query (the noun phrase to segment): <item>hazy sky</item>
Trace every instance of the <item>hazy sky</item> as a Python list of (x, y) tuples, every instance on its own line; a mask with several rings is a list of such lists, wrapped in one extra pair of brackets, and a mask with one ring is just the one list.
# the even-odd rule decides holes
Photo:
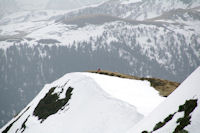
[(45, 9), (46, 5), (47, 7), (48, 2), (52, 1), (51, 2), (51, 4), (54, 4), (52, 5), (59, 8), (60, 7), (64, 7), (69, 8), (69, 7), (73, 9), (74, 8), (76, 8), (80, 6), (84, 6), (89, 4), (93, 4), (103, 1), (104, 1), (106, 0), (16, 0), (17, 4), (18, 2), (19, 7), (20, 7), (26, 10), (35, 9)]
[(78, 8), (82, 8), (81, 7), (93, 4), (96, 4), (103, 1), (107, 1), (105, 0), (0, 0), (0, 18), (6, 14), (9, 14), (17, 11), (32, 10), (50, 9), (67, 10)]
[(19, 5), (20, 6), (23, 8), (28, 9), (26, 10), (33, 9), (44, 9), (46, 5), (49, 0), (16, 0), (16, 1)]

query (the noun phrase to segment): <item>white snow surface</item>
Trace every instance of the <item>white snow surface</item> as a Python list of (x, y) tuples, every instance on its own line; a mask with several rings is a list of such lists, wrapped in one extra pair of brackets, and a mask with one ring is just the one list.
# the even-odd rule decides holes
[[(125, 132), (142, 119), (146, 112), (142, 109), (151, 109), (156, 106), (153, 104), (157, 104), (163, 100), (154, 89), (150, 85), (147, 81), (141, 81), (125, 79), (120, 78), (101, 75), (88, 73), (69, 73), (64, 76), (56, 81), (50, 84), (45, 85), (41, 92), (28, 104), (26, 108), (1, 129), (0, 132), (2, 132), (9, 124), (14, 123), (8, 132), (11, 133), (15, 132), (18, 133), (22, 132), (21, 126), (28, 116), (28, 120), (26, 122), (26, 128), (23, 133), (29, 133), (44, 132), (53, 133), (57, 132), (62, 133), (68, 132), (73, 133), (120, 133)], [(66, 105), (60, 110), (55, 114), (51, 115), (41, 123), (40, 122), (37, 117), (33, 115), (34, 110), (37, 106), (39, 102), (48, 92), (52, 87), (56, 87), (53, 94), (57, 93), (59, 96), (59, 100), (65, 97), (64, 95), (69, 87), (75, 88), (72, 92), (72, 96), (68, 103), (70, 105)], [(146, 104), (144, 99), (149, 99), (148, 104)], [(131, 95), (135, 96), (135, 99), (130, 97)], [(25, 110), (29, 107), (30, 107), (26, 112)], [(139, 104), (143, 104), (143, 108), (142, 105), (138, 106)], [(155, 101), (151, 99), (157, 99)], [(124, 96), (127, 95), (127, 98)], [(13, 121), (17, 120), (16, 122)]]
[(121, 4), (128, 4), (140, 2), (143, 0), (121, 0)]
[(86, 73), (86, 75), (92, 77), (104, 90), (105, 91), (112, 97), (117, 98), (129, 103), (129, 104), (134, 105), (137, 109), (138, 112), (144, 115), (147, 115), (155, 109), (160, 103), (166, 99), (166, 98), (160, 96), (158, 92), (152, 87), (151, 86), (149, 81), (134, 80), (130, 79), (125, 79), (116, 77), (112, 77), (104, 75), (90, 73)]
[[(200, 127), (199, 128), (200, 122), (199, 120), (200, 116), (200, 105), (199, 107), (200, 91), (199, 87), (200, 85), (200, 67), (199, 67), (173, 92), (170, 96), (157, 107), (156, 107), (152, 113), (151, 113), (130, 129), (127, 133), (137, 133), (141, 132), (145, 130), (150, 131), (152, 131), (154, 126), (159, 122), (164, 120), (169, 114), (173, 114), (174, 112), (178, 111), (179, 106), (184, 104), (186, 100), (194, 99), (198, 99), (198, 105), (192, 113), (191, 124), (184, 128), (186, 130), (190, 132), (191, 133), (199, 133)], [(176, 120), (181, 117), (182, 112), (178, 113), (176, 113), (172, 120), (168, 123), (162, 128), (158, 130), (156, 130), (156, 133), (166, 133), (173, 132), (177, 124), (175, 120)]]

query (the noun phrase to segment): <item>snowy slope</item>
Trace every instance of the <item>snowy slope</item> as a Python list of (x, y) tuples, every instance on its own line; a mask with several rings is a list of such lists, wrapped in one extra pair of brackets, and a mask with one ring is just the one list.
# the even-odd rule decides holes
[(162, 101), (166, 98), (158, 96), (158, 92), (151, 87), (150, 86), (150, 82), (148, 81), (133, 80), (129, 79), (124, 79), (116, 77), (112, 77), (103, 75), (87, 73), (85, 75), (89, 76), (93, 79), (94, 79), (96, 83), (97, 83), (108, 93), (112, 96), (116, 98), (120, 99), (136, 107), (138, 112), (146, 116), (147, 115), (151, 112), (153, 111), (153, 109), (159, 105), (161, 101)]
[[(186, 1), (180, 0), (145, 0), (141, 1), (137, 0), (111, 0), (98, 5), (85, 7), (81, 9), (69, 11), (54, 10), (24, 11), (14, 13), (6, 16), (0, 20), (0, 89), (2, 93), (0, 95), (0, 126), (4, 124), (25, 106), (39, 92), (43, 85), (56, 79), (66, 73), (74, 71), (81, 71), (94, 70), (99, 67), (109, 70), (133, 75), (143, 77), (149, 76), (182, 82), (196, 67), (200, 65), (200, 35), (199, 0)], [(38, 3), (31, 0), (18, 0), (28, 7), (33, 2)], [(15, 100), (8, 99), (15, 94)], [(2, 0), (6, 3), (14, 0)], [(128, 19), (137, 19), (135, 20), (126, 20)], [(46, 1), (39, 1), (42, 3)], [(12, 101), (18, 101), (17, 103)]]
[(168, 11), (176, 9), (188, 9), (195, 8), (200, 6), (200, 1), (198, 0), (190, 0), (188, 1), (180, 0), (135, 0), (110, 0), (94, 8), (90, 7), (85, 9), (75, 11), (68, 14), (66, 16), (70, 18), (71, 17), (82, 15), (101, 14), (105, 14), (119, 17), (124, 18), (126, 18), (134, 20), (144, 20), (152, 18), (157, 17)]
[[(182, 111), (176, 112), (181, 109), (180, 108), (181, 105), (186, 105), (186, 100), (194, 102), (195, 103), (190, 103), (189, 105), (184, 107), (184, 109), (188, 109), (191, 111), (185, 110), (189, 112), (190, 112), (189, 117), (188, 116), (190, 123), (184, 127), (184, 130), (188, 131), (191, 133), (199, 133), (200, 127), (199, 128), (200, 122), (199, 123), (200, 113), (200, 105), (199, 107), (200, 91), (199, 87), (200, 85), (199, 81), (200, 79), (200, 67), (199, 67), (177, 88), (174, 92), (151, 113), (136, 125), (128, 132), (126, 133), (133, 133), (137, 132), (148, 131), (148, 132), (152, 131), (155, 126), (159, 121), (163, 122), (164, 119), (171, 114), (174, 114), (173, 118), (168, 122), (161, 128), (157, 130), (155, 130), (155, 133), (166, 133), (173, 132), (177, 126), (178, 124), (177, 120), (184, 117), (184, 112)], [(185, 124), (187, 120), (187, 118), (186, 117), (184, 120)], [(193, 106), (197, 103), (197, 107)], [(187, 114), (186, 111), (185, 114)]]
[[(200, 63), (200, 28), (199, 30), (200, 21), (182, 21), (170, 20), (162, 18), (150, 21), (132, 21), (106, 15), (96, 15), (76, 18), (71, 20), (65, 20), (65, 15), (68, 11), (45, 11), (34, 11), (18, 12), (8, 16), (0, 20), (0, 82), (0, 88), (3, 92), (0, 97), (8, 104), (1, 102), (0, 105), (1, 123), (5, 123), (24, 107), (40, 90), (44, 84), (51, 82), (68, 72), (94, 70), (98, 67), (105, 69), (142, 77), (149, 76), (182, 82)], [(7, 96), (15, 95), (15, 99), (18, 103), (14, 103)], [(20, 79), (16, 77), (21, 77)]]
[[(64, 20), (64, 11), (43, 11), (39, 12), (26, 12), (22, 15), (14, 15), (0, 21), (3, 23), (7, 22), (9, 24), (4, 24), (0, 25), (0, 48), (6, 49), (14, 45), (27, 45), (31, 47), (38, 45), (58, 46), (77, 47), (87, 47), (87, 43), (92, 48), (92, 52), (94, 52), (100, 48), (106, 48), (105, 51), (112, 51), (116, 50), (120, 57), (130, 63), (130, 67), (135, 63), (140, 62), (138, 57), (134, 55), (136, 49), (140, 49), (136, 51), (150, 60), (153, 60), (166, 70), (171, 72), (169, 73), (173, 75), (172, 77), (177, 77), (182, 78), (178, 80), (174, 78), (173, 80), (181, 81), (192, 71), (199, 65), (200, 49), (199, 45), (200, 43), (200, 29), (198, 26), (200, 21), (188, 21), (187, 24), (183, 23), (169, 22), (171, 23), (166, 22), (162, 19), (153, 21), (130, 21), (110, 16), (99, 15), (82, 17), (70, 20)], [(180, 63), (183, 68), (187, 64), (189, 68), (187, 72), (178, 72), (184, 69), (176, 69), (180, 67)], [(185, 76), (177, 76), (182, 73)], [(154, 77), (158, 75), (150, 75)], [(169, 77), (161, 77), (165, 79)], [(28, 18), (25, 21), (24, 18)]]
[(121, 4), (128, 4), (140, 2), (143, 0), (121, 0)]
[[(145, 110), (151, 110), (164, 99), (158, 95), (158, 92), (154, 88), (150, 87), (150, 83), (146, 81), (132, 80), (94, 74), (86, 73), (70, 73), (57, 80), (50, 84), (46, 85), (34, 100), (28, 104), (26, 108), (0, 130), (3, 133), (7, 131), (11, 133), (13, 132), (20, 133), (22, 132), (27, 133), (44, 132), (53, 133), (57, 132), (61, 133), (66, 131), (74, 133), (118, 133), (125, 132), (133, 125), (143, 118), (143, 115), (146, 115), (147, 111)], [(58, 108), (56, 107), (60, 105), (59, 101), (64, 99), (68, 96), (70, 96), (69, 100), (64, 104)], [(52, 113), (45, 113), (52, 109), (49, 105), (53, 107), (53, 111), (55, 108), (59, 109)], [(149, 99), (148, 104), (144, 104), (142, 100), (146, 99), (145, 98)], [(134, 99), (129, 96), (137, 94), (137, 95)], [(57, 95), (56, 100), (50, 100)], [(127, 93), (129, 99), (124, 97)], [(121, 95), (116, 93), (119, 92), (123, 92)], [(43, 105), (39, 110), (36, 109)], [(125, 99), (126, 102), (121, 101)]]
[[(84, 42), (90, 43), (94, 50), (98, 49), (98, 47), (109, 47), (109, 51), (111, 49), (112, 43), (119, 43), (124, 41), (127, 46), (131, 49), (133, 49), (137, 46), (141, 47), (141, 53), (151, 59), (155, 59), (159, 64), (164, 65), (170, 69), (175, 73), (174, 67), (175, 65), (171, 63), (172, 59), (172, 54), (179, 54), (178, 59), (183, 52), (182, 47), (187, 51), (191, 51), (188, 58), (191, 58), (191, 56), (195, 56), (199, 58), (200, 29), (198, 26), (200, 23), (200, 18), (196, 21), (189, 21), (185, 24), (186, 23), (177, 23), (178, 20), (169, 23), (162, 19), (156, 19), (153, 21), (130, 21), (123, 19), (117, 18), (110, 16), (99, 15), (95, 16), (90, 16), (82, 17), (70, 20), (67, 20), (64, 18), (66, 11), (36, 11), (34, 12), (24, 12), (18, 13), (11, 15), (6, 18), (1, 20), (0, 31), (0, 48), (4, 49), (9, 48), (9, 46), (24, 44), (28, 44), (28, 46), (36, 45), (40, 44), (47, 45), (45, 44), (51, 45), (78, 46), (77, 44)], [(198, 63), (192, 57), (190, 64), (196, 67)], [(132, 56), (128, 56), (129, 62), (133, 62)], [(122, 55), (124, 50), (120, 50), (119, 54)], [(101, 42), (98, 42), (101, 38), (105, 39)], [(173, 46), (176, 51), (171, 50)], [(131, 54), (126, 50), (124, 51), (129, 54)]]

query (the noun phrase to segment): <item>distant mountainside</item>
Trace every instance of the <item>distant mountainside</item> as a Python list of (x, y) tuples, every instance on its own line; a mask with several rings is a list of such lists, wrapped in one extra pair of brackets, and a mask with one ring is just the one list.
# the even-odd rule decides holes
[(102, 69), (143, 77), (155, 77), (174, 81), (181, 82), (196, 68), (200, 65), (200, 34), (199, 1), (193, 0), (189, 2), (180, 0), (170, 1), (151, 1), (127, 0), (125, 1), (118, 0), (114, 1), (108, 1), (95, 6), (90, 6), (77, 10), (70, 11), (56, 10), (46, 10), (17, 12), (7, 16), (0, 20), (0, 87), (1, 91), (0, 116), (2, 125), (10, 119), (27, 104), (40, 90), (44, 84), (51, 82), (68, 72), (79, 71), (95, 70), (100, 67)]
[(198, 0), (191, 0), (187, 1), (181, 0), (126, 0), (128, 1), (122, 0), (110, 0), (102, 4), (97, 7), (92, 7), (94, 8), (89, 7), (84, 9), (75, 11), (70, 13), (65, 16), (67, 17), (71, 17), (83, 15), (100, 14), (105, 14), (115, 16), (122, 18), (128, 18), (134, 20), (144, 20), (160, 16), (161, 15), (166, 12), (177, 9), (189, 9), (193, 8), (198, 7), (200, 6), (200, 1)]

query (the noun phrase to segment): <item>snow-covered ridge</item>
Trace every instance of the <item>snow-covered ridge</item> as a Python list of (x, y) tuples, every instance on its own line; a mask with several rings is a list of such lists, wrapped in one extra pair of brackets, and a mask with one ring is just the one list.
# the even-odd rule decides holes
[[(181, 126), (183, 126), (184, 127), (179, 129), (184, 130), (185, 130), (192, 133), (198, 133), (200, 129), (199, 124), (200, 124), (199, 120), (200, 116), (200, 105), (199, 107), (200, 91), (199, 87), (200, 85), (199, 81), (200, 79), (200, 66), (171, 94), (168, 98), (157, 107), (156, 107), (154, 111), (147, 116), (141, 121), (132, 128), (128, 133), (139, 132), (146, 131), (150, 132), (154, 129), (155, 131), (153, 132), (158, 133), (164, 133), (173, 132), (178, 125), (180, 124), (179, 121), (182, 121)], [(174, 114), (174, 115), (163, 127), (159, 127), (156, 131), (155, 128), (157, 123), (164, 121), (165, 118), (169, 117), (170, 114)], [(186, 105), (186, 103), (190, 103), (184, 109), (186, 112), (181, 111), (175, 112), (178, 110), (182, 110), (180, 105)], [(188, 124), (187, 121), (191, 121)], [(187, 110), (189, 112), (188, 116)], [(178, 119), (181, 118), (183, 119)]]
[(98, 84), (109, 94), (113, 97), (120, 99), (136, 107), (138, 112), (144, 115), (148, 115), (149, 113), (153, 111), (154, 108), (160, 104), (160, 102), (164, 100), (165, 98), (158, 96), (158, 91), (154, 90), (156, 89), (152, 87), (150, 87), (151, 85), (149, 81), (134, 80), (130, 79), (125, 79), (116, 77), (112, 77), (103, 75), (87, 73), (84, 74), (93, 78), (97, 84)]
[[(87, 73), (70, 73), (57, 80), (50, 84), (46, 85), (34, 100), (28, 104), (26, 108), (0, 130), (2, 133), (6, 132), (10, 133), (14, 132), (18, 133), (25, 132), (23, 133), (38, 132), (55, 132), (63, 133), (67, 130), (71, 132), (82, 133), (86, 133), (90, 132), (97, 133), (108, 133), (113, 132), (117, 133), (126, 132), (131, 126), (135, 124), (151, 111), (157, 105), (166, 98), (161, 97), (155, 89), (151, 87), (149, 81), (142, 81), (126, 79), (122, 79), (117, 77), (113, 77), (102, 75)], [(49, 114), (45, 110), (45, 108), (41, 108), (39, 115), (36, 109), (40, 106), (46, 106), (47, 109), (50, 105), (53, 106), (55, 101), (49, 100), (55, 98), (56, 98), (56, 105), (60, 105), (59, 100), (62, 100), (66, 98), (66, 96), (70, 96), (69, 100), (57, 111), (53, 111), (49, 109)], [(46, 101), (46, 105), (42, 103)], [(44, 114), (43, 110), (47, 113)], [(45, 100), (49, 99), (48, 102)], [(55, 106), (53, 109), (57, 108)]]
[[(150, 85), (147, 81), (143, 81), (133, 80), (88, 73), (71, 73), (66, 75), (50, 84), (45, 85), (43, 89), (33, 101), (29, 103), (25, 109), (21, 111), (18, 115), (0, 130), (2, 133), (9, 132), (23, 133), (46, 132), (54, 133), (55, 132), (63, 133), (67, 130), (71, 132), (82, 133), (86, 133), (90, 132), (97, 133), (109, 133), (113, 132), (117, 133), (126, 132), (124, 133), (143, 132), (145, 133), (149, 131), (157, 133), (164, 133), (173, 132), (176, 127), (176, 131), (188, 131), (194, 133), (198, 133), (199, 129), (199, 123), (200, 109), (199, 104), (200, 92), (199, 88), (200, 70), (200, 66), (167, 98), (164, 101)], [(154, 111), (144, 117), (145, 113), (144, 110), (150, 110), (154, 108)], [(50, 105), (54, 105), (56, 102), (56, 106), (52, 110), (46, 110)], [(46, 108), (41, 108), (39, 115), (36, 110), (40, 106), (46, 106)], [(64, 105), (58, 102), (68, 98), (68, 99)], [(61, 105), (62, 105), (57, 111), (53, 110), (56, 108)], [(152, 105), (160, 103), (156, 108)], [(137, 105), (140, 105), (146, 108), (141, 108)], [(160, 120), (161, 123), (157, 124)], [(187, 121), (191, 121), (188, 124)]]

